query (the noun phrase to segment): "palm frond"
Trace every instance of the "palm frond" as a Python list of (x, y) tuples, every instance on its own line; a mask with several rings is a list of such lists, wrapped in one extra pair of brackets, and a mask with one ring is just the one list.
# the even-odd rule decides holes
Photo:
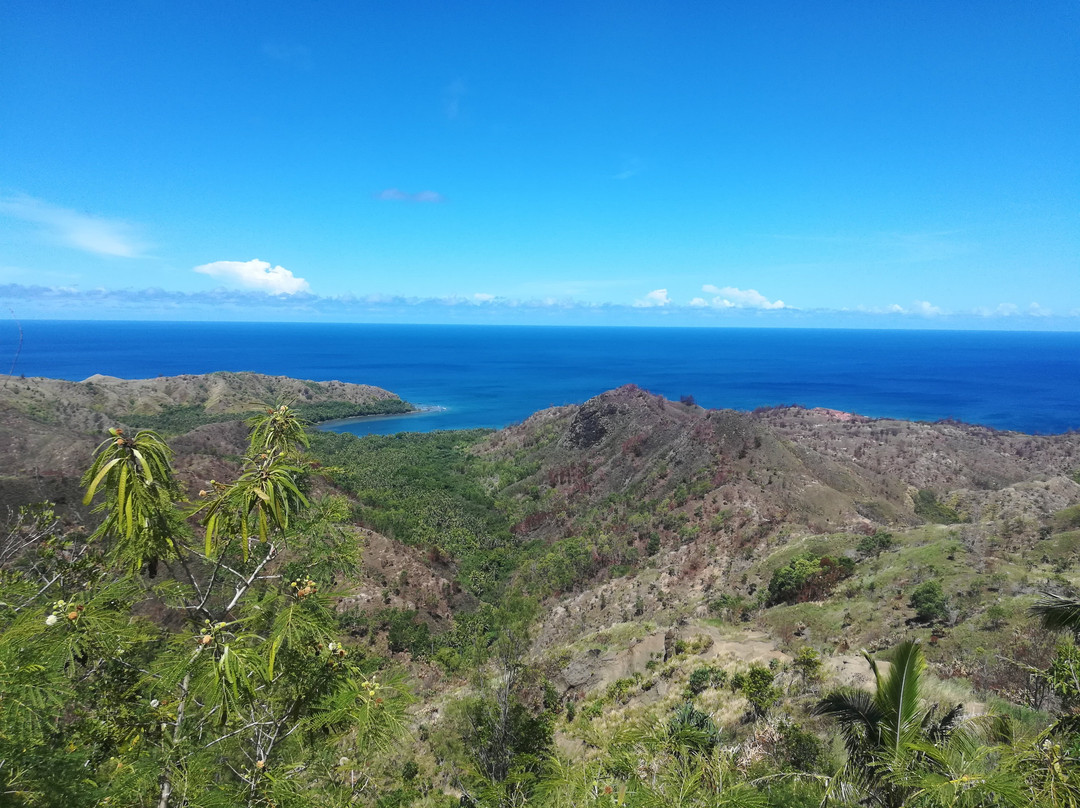
[(1080, 635), (1080, 599), (1070, 598), (1044, 591), (1042, 599), (1035, 603), (1030, 610), (1032, 614), (1040, 618), (1044, 628), (1051, 630), (1070, 630)]
[(902, 749), (905, 744), (918, 737), (923, 717), (920, 712), (921, 700), (921, 681), (925, 666), (925, 659), (917, 643), (908, 641), (898, 645), (893, 654), (888, 674), (881, 680), (874, 698), (876, 704), (882, 715), (882, 742), (888, 748), (895, 751)]
[(877, 744), (884, 716), (873, 695), (866, 691), (850, 688), (835, 691), (820, 699), (813, 709), (812, 714), (832, 719), (838, 724), (850, 754), (860, 747)]

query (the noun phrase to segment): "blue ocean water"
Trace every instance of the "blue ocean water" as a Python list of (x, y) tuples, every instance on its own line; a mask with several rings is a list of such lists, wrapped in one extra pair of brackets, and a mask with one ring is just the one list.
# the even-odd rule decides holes
[(1050, 434), (1080, 428), (1080, 333), (1011, 332), (463, 326), (159, 322), (24, 321), (23, 342), (16, 358), (19, 331), (12, 320), (0, 326), (0, 372), (42, 376), (79, 380), (96, 373), (131, 378), (231, 370), (371, 384), (388, 389), (415, 404), (441, 408), (430, 413), (363, 420), (336, 427), (361, 434), (504, 426), (547, 406), (578, 402), (628, 382), (671, 398), (690, 394), (704, 407), (745, 409), (791, 403), (851, 411), (871, 416), (926, 420), (953, 418), (1003, 429)]

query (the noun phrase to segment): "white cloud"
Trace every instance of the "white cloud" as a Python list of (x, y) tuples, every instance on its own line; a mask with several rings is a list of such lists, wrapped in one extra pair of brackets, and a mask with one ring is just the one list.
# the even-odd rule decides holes
[(474, 293), (473, 300), (480, 302), (489, 302), (494, 300), (495, 296), (491, 294), (485, 293)]
[(781, 300), (771, 301), (755, 289), (742, 290), (735, 287), (718, 287), (711, 284), (707, 284), (702, 287), (703, 292), (715, 295), (712, 301), (712, 305), (719, 308), (740, 308), (779, 309), (790, 308)]
[(256, 259), (247, 262), (229, 261), (218, 261), (194, 267), (195, 272), (226, 280), (247, 288), (263, 291), (272, 294), (292, 294), (311, 291), (307, 280), (293, 276), (292, 272), (280, 266), (271, 267), (270, 263)]
[[(911, 307), (906, 309), (898, 304), (891, 304), (886, 310), (887, 313), (892, 313), (906, 315), (916, 315), (928, 317), (932, 317), (940, 315), (943, 313), (942, 309), (926, 301), (915, 300)], [(1007, 314), (1009, 310), (1001, 310), (999, 306), (998, 314), (1003, 313)]]
[(111, 220), (60, 207), (25, 195), (0, 197), (0, 214), (13, 218), (39, 225), (52, 237), (67, 246), (95, 254), (125, 257), (141, 257), (148, 246), (138, 237), (135, 226), (120, 220)]
[(633, 305), (639, 308), (665, 306), (670, 304), (671, 300), (669, 299), (667, 289), (658, 289), (652, 291), (645, 295), (644, 299), (637, 300)]
[(696, 308), (701, 308), (706, 307), (710, 304), (704, 299), (699, 297), (695, 297), (689, 302), (689, 306)]

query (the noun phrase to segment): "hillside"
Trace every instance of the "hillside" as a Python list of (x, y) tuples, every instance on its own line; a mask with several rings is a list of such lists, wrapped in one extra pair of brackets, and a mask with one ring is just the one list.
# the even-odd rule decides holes
[[(1063, 656), (1054, 634), (1036, 628), (1028, 609), (1047, 590), (1073, 596), (1080, 590), (1080, 435), (1033, 436), (956, 423), (914, 423), (792, 407), (747, 412), (708, 410), (625, 386), (576, 405), (544, 410), (507, 429), (366, 437), (312, 431), (308, 458), (297, 474), (312, 504), (294, 530), (316, 553), (316, 562), (287, 556), (265, 572), (267, 604), (286, 570), (297, 602), (318, 587), (356, 663), (391, 680), (403, 671), (418, 702), (408, 715), (412, 738), (397, 751), (371, 759), (361, 805), (511, 805), (474, 788), (511, 789), (517, 804), (615, 804), (581, 797), (562, 803), (529, 802), (525, 797), (556, 751), (616, 786), (650, 779), (625, 767), (624, 754), (674, 772), (693, 759), (669, 746), (678, 720), (709, 730), (707, 749), (731, 749), (725, 775), (760, 790), (756, 776), (795, 771), (813, 774), (802, 787), (762, 791), (771, 807), (820, 803), (819, 780), (837, 769), (844, 752), (833, 727), (811, 711), (819, 696), (838, 685), (872, 688), (875, 682), (860, 648), (887, 662), (891, 650), (918, 639), (928, 701), (962, 705), (967, 714), (1004, 710), (1031, 744), (1056, 715), (1079, 707), (1042, 672)], [(192, 499), (241, 472), (251, 403), (291, 397), (310, 411), (409, 406), (377, 388), (237, 374), (131, 381), (96, 379), (80, 383), (6, 379), (0, 395), (6, 473), (0, 488), (11, 506), (51, 498), (88, 529), (99, 518), (80, 507), (77, 480), (106, 426), (156, 426), (170, 435), (178, 480)], [(483, 734), (499, 712), (521, 722), (522, 734), (500, 746)], [(163, 597), (144, 610), (180, 624)], [(655, 739), (624, 748), (630, 730)], [(349, 563), (322, 567), (337, 547)], [(521, 769), (488, 768), (493, 756)]]
[[(773, 571), (801, 550), (857, 558), (860, 539), (886, 530), (913, 544), (892, 562), (904, 566), (903, 556), (921, 559), (906, 575), (892, 571), (889, 598), (902, 598), (906, 587), (930, 574), (957, 576), (954, 586), (1010, 568), (1026, 579), (1032, 553), (1050, 559), (1072, 544), (1072, 534), (1053, 517), (1080, 502), (1080, 435), (1033, 436), (953, 423), (929, 424), (870, 419), (834, 411), (785, 408), (748, 413), (709, 410), (669, 401), (626, 386), (579, 405), (543, 411), (519, 425), (497, 432), (473, 451), (487, 459), (514, 463), (530, 472), (496, 494), (521, 545), (540, 542), (549, 550), (531, 553), (518, 575), (538, 594), (571, 591), (544, 626), (543, 644), (570, 642), (578, 635), (646, 613), (662, 623), (709, 615), (708, 604), (723, 596), (755, 612)], [(836, 610), (782, 605), (763, 614), (785, 643), (818, 622), (816, 641), (852, 647), (902, 635), (911, 612), (883, 613), (857, 600)], [(1030, 583), (1016, 593), (1036, 591)]]
[(96, 375), (80, 382), (41, 378), (0, 376), (0, 505), (43, 498), (71, 500), (71, 479), (80, 477), (92, 452), (108, 428), (118, 426), (129, 429), (153, 428), (168, 436), (186, 435), (177, 445), (181, 472), (211, 465), (211, 458), (242, 453), (244, 430), (242, 421), (264, 406), (279, 401), (292, 402), (304, 416), (313, 421), (358, 415), (410, 411), (413, 407), (390, 392), (377, 387), (332, 381), (317, 382), (251, 373), (218, 373), (132, 380)]

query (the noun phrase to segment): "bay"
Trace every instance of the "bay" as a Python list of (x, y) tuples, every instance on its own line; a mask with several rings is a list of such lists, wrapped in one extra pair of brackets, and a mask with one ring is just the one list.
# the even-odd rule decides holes
[(631, 383), (673, 399), (689, 394), (704, 407), (745, 409), (784, 404), (827, 407), (871, 416), (925, 420), (952, 419), (1026, 432), (1053, 433), (1080, 428), (1080, 332), (889, 331), (808, 329), (551, 327), (92, 321), (24, 321), (21, 349), (13, 320), (0, 327), (0, 371), (77, 380), (96, 374), (135, 378), (229, 370), (378, 385), (430, 411), (412, 415), (362, 419), (330, 426), (359, 434), (506, 426), (548, 406), (581, 402), (607, 389)]

